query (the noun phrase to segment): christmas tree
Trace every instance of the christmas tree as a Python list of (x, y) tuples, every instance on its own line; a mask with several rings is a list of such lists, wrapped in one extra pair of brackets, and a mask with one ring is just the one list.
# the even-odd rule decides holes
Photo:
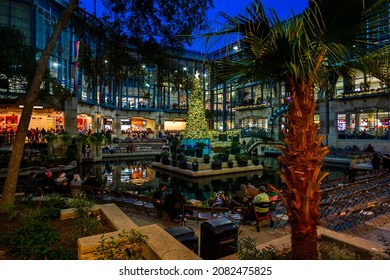
[(209, 138), (208, 126), (206, 118), (202, 92), (200, 85), (200, 81), (198, 77), (195, 77), (192, 90), (189, 99), (188, 117), (186, 127), (182, 133), (183, 139), (202, 139)]

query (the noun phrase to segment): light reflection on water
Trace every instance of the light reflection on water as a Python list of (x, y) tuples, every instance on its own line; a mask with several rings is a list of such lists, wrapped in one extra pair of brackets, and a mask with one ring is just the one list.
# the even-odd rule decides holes
[[(246, 184), (250, 181), (254, 186), (259, 187), (264, 180), (271, 183), (277, 187), (281, 187), (282, 183), (277, 172), (279, 168), (279, 161), (275, 158), (263, 158), (261, 163), (264, 167), (264, 171), (246, 172), (198, 178), (188, 178), (183, 175), (161, 170), (155, 170), (150, 166), (155, 157), (109, 160), (99, 163), (95, 163), (81, 166), (80, 172), (84, 176), (90, 172), (94, 173), (104, 184), (107, 189), (120, 190), (132, 190), (141, 193), (146, 193), (157, 188), (160, 183), (167, 183), (170, 189), (174, 186), (179, 186), (185, 196), (189, 199), (196, 199), (203, 200), (208, 197), (213, 193), (219, 191), (223, 191), (227, 194), (232, 194), (237, 190), (241, 184)], [(339, 168), (332, 170), (332, 167), (326, 167), (330, 172), (329, 179), (339, 177), (345, 175), (345, 169)]]

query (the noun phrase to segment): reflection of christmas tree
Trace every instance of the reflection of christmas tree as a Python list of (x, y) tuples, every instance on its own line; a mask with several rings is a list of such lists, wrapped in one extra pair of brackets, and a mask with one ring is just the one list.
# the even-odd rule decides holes
[(204, 104), (203, 100), (202, 91), (200, 85), (199, 79), (195, 77), (193, 89), (189, 97), (189, 102), (188, 117), (186, 127), (182, 133), (183, 139), (200, 139), (209, 138), (207, 121), (206, 121)]

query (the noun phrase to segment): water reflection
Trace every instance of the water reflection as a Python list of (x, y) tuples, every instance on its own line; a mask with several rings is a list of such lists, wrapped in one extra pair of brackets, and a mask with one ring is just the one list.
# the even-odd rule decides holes
[[(154, 169), (150, 166), (155, 157), (144, 157), (121, 160), (109, 160), (104, 162), (91, 164), (81, 166), (80, 172), (85, 176), (89, 173), (94, 173), (101, 181), (105, 188), (113, 190), (131, 190), (140, 193), (146, 193), (157, 188), (160, 183), (166, 183), (168, 187), (179, 186), (185, 196), (189, 199), (194, 199), (203, 200), (207, 198), (214, 192), (223, 191), (228, 195), (233, 193), (238, 190), (241, 184), (246, 184), (249, 182), (258, 187), (265, 181), (269, 182), (277, 187), (281, 187), (282, 183), (277, 172), (279, 169), (279, 162), (276, 157), (263, 158), (262, 163), (264, 167), (264, 171), (246, 172), (198, 178), (189, 178), (182, 175), (171, 172)], [(329, 165), (326, 167), (330, 172), (329, 179), (344, 175), (345, 169), (339, 168), (333, 170)]]

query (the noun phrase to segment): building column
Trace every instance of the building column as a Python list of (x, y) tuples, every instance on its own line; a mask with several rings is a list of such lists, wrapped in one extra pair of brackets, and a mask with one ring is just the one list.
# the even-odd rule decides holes
[(119, 111), (117, 109), (115, 116), (113, 128), (113, 131), (115, 135), (121, 135), (121, 115)]
[(64, 130), (73, 135), (77, 134), (77, 107), (78, 103), (76, 97), (70, 97), (65, 100), (64, 105)]

